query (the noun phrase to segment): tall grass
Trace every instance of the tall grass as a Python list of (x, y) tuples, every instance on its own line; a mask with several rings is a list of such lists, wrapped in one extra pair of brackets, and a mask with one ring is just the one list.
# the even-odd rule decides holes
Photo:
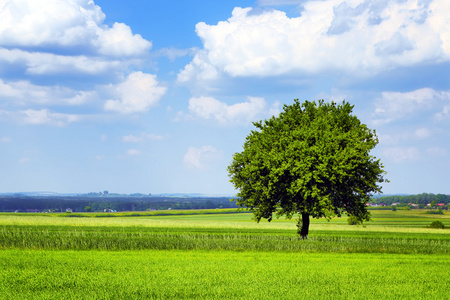
[(151, 249), (164, 250), (169, 249), (196, 250), (271, 251), (361, 253), (450, 254), (450, 231), (426, 228), (436, 217), (448, 224), (450, 220), (449, 215), (428, 215), (424, 213), (407, 211), (398, 212), (380, 211), (373, 214), (373, 221), (364, 226), (348, 226), (345, 218), (330, 220), (312, 220), (309, 240), (299, 240), (295, 230), (295, 221), (282, 219), (269, 222), (254, 223), (249, 214), (225, 214), (152, 216), (101, 218), (63, 218), (32, 214), (24, 215), (0, 215), (0, 249), (105, 250), (134, 250)]
[(438, 219), (450, 227), (450, 215), (428, 215), (420, 212), (378, 211), (373, 213), (373, 220), (364, 226), (348, 226), (345, 218), (330, 220), (312, 220), (309, 240), (299, 240), (295, 230), (295, 220), (278, 219), (271, 222), (254, 223), (249, 214), (179, 215), (161, 216), (117, 216), (110, 218), (86, 217), (64, 217), (29, 214), (24, 215), (0, 214), (0, 299), (257, 299), (447, 299), (450, 286), (448, 278), (450, 246), (450, 230), (425, 228), (434, 220)]
[(321, 253), (247, 252), (223, 251), (60, 251), (41, 251), (7, 250), (0, 253), (3, 257), (0, 261), (0, 298), (7, 299), (195, 299), (447, 299), (450, 286), (448, 275), (450, 264), (448, 256), (440, 255), (349, 254)]
[(450, 254), (450, 240), (448, 236), (438, 235), (427, 236), (419, 235), (392, 236), (381, 232), (373, 235), (343, 235), (339, 232), (311, 235), (307, 241), (300, 240), (294, 232), (281, 230), (272, 232), (261, 230), (234, 230), (213, 228), (207, 229), (152, 228), (126, 227), (99, 227), (77, 228), (66, 226), (0, 226), (0, 249), (41, 249), (64, 250), (133, 250), (152, 249), (165, 250), (169, 249), (188, 250), (276, 251), (305, 252), (371, 253), (434, 254)]

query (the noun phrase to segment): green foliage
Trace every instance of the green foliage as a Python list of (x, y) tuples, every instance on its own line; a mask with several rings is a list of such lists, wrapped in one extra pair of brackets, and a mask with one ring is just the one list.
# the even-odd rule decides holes
[(411, 195), (399, 196), (401, 195), (389, 196), (385, 196), (377, 198), (372, 198), (370, 202), (379, 204), (380, 203), (384, 203), (390, 205), (395, 202), (397, 202), (403, 205), (407, 205), (409, 203), (415, 203), (420, 205), (424, 205), (431, 204), (432, 207), (439, 203), (450, 204), (450, 195), (439, 194), (427, 193), (420, 193), (422, 194)]
[(431, 210), (424, 212), (427, 214), (434, 214), (443, 215), (444, 213), (442, 209), (441, 208), (437, 210)]
[(253, 123), (258, 130), (253, 130), (247, 137), (242, 152), (234, 154), (232, 163), (228, 168), (230, 180), (238, 191), (236, 202), (241, 207), (250, 208), (258, 222), (263, 218), (271, 220), (274, 213), (278, 216), (285, 215), (289, 218), (300, 212), (304, 223), (310, 215), (314, 218), (341, 216), (343, 212), (355, 216), (362, 220), (369, 220), (369, 215), (365, 205), (370, 199), (371, 193), (382, 192), (379, 183), (385, 182), (383, 167), (379, 160), (368, 153), (379, 143), (376, 134), (352, 114), (353, 106), (344, 101), (342, 104), (306, 101), (301, 103), (297, 100), (290, 106), (285, 105), (284, 110), (279, 116)]
[(444, 229), (445, 227), (445, 226), (441, 221), (435, 220), (437, 221), (433, 221), (430, 225), (429, 227), (432, 228), (440, 229)]
[(93, 209), (89, 206), (85, 206), (85, 211), (87, 212), (91, 212), (92, 210)]
[(237, 208), (237, 205), (227, 197), (195, 198), (178, 197), (122, 196), (115, 196), (110, 194), (107, 196), (95, 196), (97, 197), (79, 195), (75, 196), (26, 196), (20, 195), (16, 196), (0, 195), (0, 211), (7, 212), (13, 212), (16, 210), (26, 213), (27, 209), (32, 209), (40, 211), (54, 210), (58, 212), (65, 208), (70, 208), (75, 212), (84, 212), (87, 205), (91, 207), (92, 211), (99, 212), (103, 212), (104, 210), (129, 211), (166, 210), (170, 207), (173, 209), (211, 209), (220, 207), (227, 208)]
[(347, 220), (349, 226), (350, 225), (361, 225), (362, 223), (362, 222), (358, 217), (354, 216), (349, 216)]

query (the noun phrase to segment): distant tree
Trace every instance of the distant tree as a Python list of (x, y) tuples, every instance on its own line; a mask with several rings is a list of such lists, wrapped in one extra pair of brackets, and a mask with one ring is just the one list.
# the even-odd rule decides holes
[(358, 217), (354, 216), (349, 216), (349, 218), (347, 220), (348, 224), (351, 225), (361, 225), (362, 223), (362, 222)]
[(435, 201), (438, 203), (445, 203), (447, 199), (447, 196), (443, 194), (437, 194), (435, 197)]
[(339, 216), (343, 213), (356, 217), (358, 221), (369, 220), (370, 215), (366, 208), (372, 193), (381, 192), (380, 183), (385, 182), (383, 164), (368, 153), (379, 143), (376, 134), (352, 114), (353, 106), (344, 101), (341, 105), (334, 103), (329, 104), (320, 99), (319, 103), (306, 101), (302, 103), (295, 99), (292, 105), (284, 105), (284, 110), (279, 116), (253, 123), (257, 130), (253, 130), (247, 137), (242, 152), (234, 154), (232, 162), (228, 168), (230, 180), (238, 191), (236, 202), (239, 206), (249, 208), (258, 222), (264, 217), (271, 222), (274, 212), (277, 217), (284, 215), (290, 218), (297, 213), (301, 216), (298, 221), (298, 232), (304, 240), (308, 236), (310, 216), (314, 218)]
[(437, 221), (433, 221), (430, 225), (429, 227), (431, 228), (444, 229), (445, 227), (445, 226), (441, 221), (435, 220)]
[(86, 212), (91, 212), (92, 210), (93, 209), (89, 206), (85, 206), (85, 208), (84, 208)]

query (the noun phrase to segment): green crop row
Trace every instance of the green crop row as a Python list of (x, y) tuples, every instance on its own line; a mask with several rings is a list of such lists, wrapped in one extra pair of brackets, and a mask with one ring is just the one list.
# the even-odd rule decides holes
[(450, 230), (426, 228), (433, 221), (439, 220), (450, 228), (450, 214), (431, 215), (418, 211), (381, 211), (373, 213), (373, 220), (362, 226), (349, 226), (345, 218), (312, 220), (309, 240), (299, 240), (295, 230), (295, 220), (278, 219), (271, 222), (254, 223), (249, 214), (193, 214), (129, 216), (119, 215), (113, 218), (65, 217), (61, 218), (35, 214), (0, 214), (0, 299), (261, 299), (446, 299), (450, 286), (448, 277), (450, 246)]
[[(193, 215), (216, 214), (241, 213), (248, 213), (249, 211), (242, 209), (231, 208), (227, 209), (203, 209), (181, 210), (167, 210), (127, 212), (96, 212), (74, 213), (69, 212), (63, 213), (31, 213), (35, 216), (56, 217), (60, 217), (67, 218), (65, 217), (84, 218), (97, 218), (120, 217), (139, 217), (160, 216), (183, 215)], [(0, 213), (0, 216), (30, 216), (30, 213)]]
[(355, 235), (339, 232), (320, 232), (306, 240), (302, 240), (294, 233), (290, 231), (280, 230), (272, 232), (263, 230), (251, 230), (204, 228), (199, 229), (127, 227), (98, 227), (78, 228), (70, 226), (11, 226), (0, 226), (0, 249), (41, 249), (64, 250), (137, 250), (150, 249), (165, 250), (169, 249), (186, 250), (278, 251), (301, 252), (375, 253), (430, 254), (450, 254), (450, 238), (446, 235), (432, 235), (426, 237), (422, 234), (391, 235), (382, 232), (369, 235)]
[(319, 253), (250, 252), (220, 251), (157, 251), (153, 250), (139, 251), (51, 251), (5, 250), (0, 252), (0, 298), (6, 299), (218, 299), (447, 299), (450, 288), (448, 273), (450, 266), (448, 256), (438, 255), (351, 254)]

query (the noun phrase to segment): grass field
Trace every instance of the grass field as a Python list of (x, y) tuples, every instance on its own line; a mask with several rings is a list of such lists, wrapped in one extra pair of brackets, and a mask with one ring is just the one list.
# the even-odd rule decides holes
[(119, 214), (109, 218), (88, 214), (69, 217), (65, 214), (0, 214), (0, 299), (7, 299), (194, 299), (394, 299), (448, 299), (450, 292), (450, 230), (425, 228), (434, 220), (439, 220), (450, 228), (450, 214), (431, 215), (419, 210), (405, 211), (372, 211), (372, 220), (363, 226), (348, 226), (345, 218), (327, 220), (312, 220), (309, 239), (305, 241), (297, 239), (295, 220), (278, 219), (273, 221), (257, 223), (251, 220), (251, 214), (218, 214), (123, 216)]

